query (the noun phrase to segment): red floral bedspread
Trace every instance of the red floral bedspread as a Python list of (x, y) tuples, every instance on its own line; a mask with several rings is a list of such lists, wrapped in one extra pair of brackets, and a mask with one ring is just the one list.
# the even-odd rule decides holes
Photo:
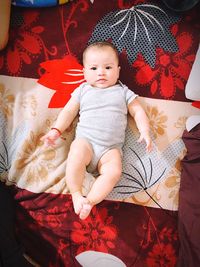
[[(10, 94), (6, 94), (6, 78), (13, 79), (20, 76), (23, 93), (23, 82), (32, 79), (42, 86), (34, 92), (51, 90), (49, 100), (44, 99), (44, 108), (50, 112), (64, 106), (75, 87), (83, 81), (81, 61), (81, 55), (84, 48), (87, 44), (95, 40), (111, 40), (119, 50), (122, 70), (121, 75), (121, 80), (141, 96), (152, 101), (161, 101), (158, 110), (155, 104), (147, 109), (156, 122), (154, 135), (164, 137), (167, 118), (159, 109), (166, 101), (175, 108), (174, 101), (184, 105), (189, 104), (185, 96), (184, 89), (198, 48), (200, 24), (198, 18), (199, 14), (197, 8), (184, 13), (175, 13), (169, 10), (161, 1), (135, 0), (111, 0), (107, 1), (93, 0), (75, 0), (67, 4), (49, 8), (40, 8), (36, 9), (12, 7), (12, 13), (9, 44), (6, 49), (0, 53), (0, 70), (2, 78), (0, 85), (0, 96), (4, 100), (1, 109), (10, 124), (9, 116), (20, 116), (14, 114), (14, 101)], [(36, 151), (41, 133), (46, 130), (41, 126), (38, 135), (30, 131), (31, 146), (24, 147), (19, 160), (15, 161), (15, 168), (19, 169), (11, 179), (5, 175), (3, 167), (0, 170), (1, 180), (13, 186), (13, 191), (17, 206), (17, 234), (30, 256), (43, 267), (72, 267), (81, 266), (76, 257), (83, 252), (87, 252), (96, 251), (115, 256), (121, 262), (119, 266), (151, 267), (155, 266), (172, 267), (176, 265), (179, 245), (177, 231), (177, 209), (163, 208), (159, 203), (158, 184), (154, 192), (150, 194), (147, 187), (140, 190), (151, 196), (147, 202), (133, 194), (131, 200), (127, 198), (126, 202), (106, 200), (96, 206), (87, 220), (82, 221), (74, 214), (70, 195), (62, 191), (54, 193), (46, 187), (40, 190), (31, 190), (31, 178), (36, 176), (33, 170), (23, 174), (27, 179), (26, 183), (22, 183), (20, 179), (20, 170), (27, 164), (37, 160), (37, 154), (32, 154), (31, 159), (27, 156), (31, 150)], [(178, 192), (172, 188), (179, 185), (179, 178), (180, 174), (179, 159), (175, 163), (175, 171), (166, 179), (165, 188), (169, 188), (168, 199), (178, 198)], [(34, 95), (22, 101), (21, 105), (26, 108), (29, 104), (31, 116), (35, 116), (37, 108)], [(39, 169), (37, 177), (47, 183), (46, 169), (44, 165), (38, 163)], [(48, 155), (44, 154), (41, 160), (45, 158), (50, 170), (50, 161), (56, 158), (56, 151), (50, 151)], [(184, 118), (177, 120), (176, 129), (183, 127)], [(55, 183), (60, 181), (61, 177), (57, 175)], [(46, 126), (51, 124), (46, 120)]]

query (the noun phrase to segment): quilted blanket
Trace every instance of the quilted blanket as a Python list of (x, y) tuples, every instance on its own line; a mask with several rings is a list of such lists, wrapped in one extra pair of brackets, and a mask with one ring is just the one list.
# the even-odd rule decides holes
[[(198, 9), (194, 8), (184, 13), (172, 11), (160, 1), (138, 0), (75, 0), (64, 5), (38, 8), (12, 7), (10, 37), (8, 45), (0, 54), (0, 180), (9, 187), (17, 204), (16, 217), (16, 232), (27, 253), (39, 266), (46, 267), (106, 266), (149, 267), (155, 266), (172, 267), (176, 265), (179, 247), (177, 228), (177, 219), (181, 166), (180, 162), (186, 151), (182, 138), (188, 116), (198, 114), (199, 110), (185, 97), (185, 87), (198, 49), (200, 26)], [(146, 154), (144, 145), (137, 142), (138, 131), (133, 120), (129, 116), (125, 143), (123, 149), (123, 173), (120, 181), (106, 199), (94, 207), (89, 217), (85, 220), (80, 220), (73, 210), (71, 198), (65, 180), (65, 166), (70, 144), (74, 137), (74, 131), (78, 118), (72, 124), (58, 141), (55, 147), (46, 148), (40, 139), (53, 125), (59, 112), (69, 99), (72, 92), (83, 80), (81, 54), (86, 45), (98, 40), (110, 40), (119, 51), (121, 70), (120, 80), (137, 94), (150, 120), (153, 148), (152, 153)], [(86, 172), (83, 191), (86, 195), (95, 178)]]

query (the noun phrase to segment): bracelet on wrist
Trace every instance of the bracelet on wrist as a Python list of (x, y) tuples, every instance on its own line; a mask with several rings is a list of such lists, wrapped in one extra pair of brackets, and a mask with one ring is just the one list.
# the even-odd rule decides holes
[(62, 135), (61, 131), (57, 128), (56, 127), (52, 127), (51, 130), (56, 130), (58, 132), (61, 139), (66, 140), (66, 138), (62, 136)]
[(59, 134), (60, 136), (62, 134), (60, 130), (58, 128), (52, 127), (51, 130), (56, 130)]

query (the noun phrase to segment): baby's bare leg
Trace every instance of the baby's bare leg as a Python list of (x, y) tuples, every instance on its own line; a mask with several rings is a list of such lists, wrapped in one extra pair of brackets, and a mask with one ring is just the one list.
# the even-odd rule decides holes
[(72, 198), (74, 209), (76, 214), (79, 214), (83, 206), (83, 204), (87, 204), (88, 200), (84, 197), (82, 195), (82, 185), (85, 174), (86, 168), (86, 166), (90, 163), (92, 156), (93, 153), (91, 145), (84, 139), (75, 139), (72, 143), (70, 149), (67, 160), (66, 173), (66, 179), (67, 185), (71, 194), (72, 194)]
[(80, 218), (84, 219), (88, 216), (93, 206), (105, 199), (106, 197), (112, 190), (119, 180), (121, 176), (122, 168), (121, 154), (119, 150), (117, 149), (112, 149), (103, 155), (98, 164), (98, 170), (100, 174), (99, 176), (94, 183), (90, 191), (87, 196), (87, 198), (90, 204), (90, 210), (87, 203), (87, 205), (83, 205), (83, 208), (80, 213)]

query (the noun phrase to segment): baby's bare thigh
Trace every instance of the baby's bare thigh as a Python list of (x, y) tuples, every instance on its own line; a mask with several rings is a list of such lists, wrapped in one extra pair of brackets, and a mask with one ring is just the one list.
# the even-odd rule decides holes
[(113, 173), (114, 175), (114, 172), (117, 176), (120, 175), (121, 175), (122, 169), (122, 157), (120, 149), (116, 148), (114, 148), (110, 150), (103, 154), (101, 158), (98, 163), (98, 170), (100, 174), (102, 174), (106, 172)]
[(91, 145), (88, 141), (87, 139), (81, 138), (76, 138), (72, 143), (70, 147), (70, 149), (68, 157), (72, 156), (75, 157), (76, 157), (81, 160), (82, 159), (84, 159), (88, 165), (93, 155), (93, 150)]

